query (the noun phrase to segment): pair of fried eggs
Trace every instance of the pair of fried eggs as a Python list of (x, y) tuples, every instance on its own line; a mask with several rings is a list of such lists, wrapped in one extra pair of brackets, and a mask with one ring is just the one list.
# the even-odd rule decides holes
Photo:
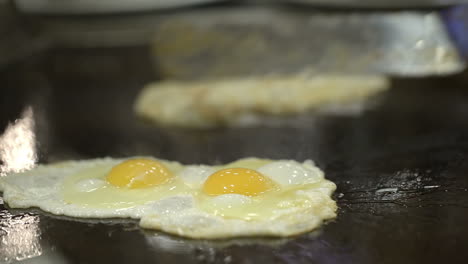
[(309, 160), (302, 163), (291, 160), (274, 160), (251, 158), (242, 159), (225, 165), (216, 166), (198, 165), (185, 165), (175, 162), (151, 158), (138, 158), (127, 159), (100, 159), (64, 162), (50, 165), (41, 165), (27, 172), (11, 174), (0, 179), (0, 188), (3, 192), (4, 201), (11, 207), (16, 208), (38, 207), (53, 214), (87, 218), (129, 218), (140, 219), (140, 227), (154, 229), (191, 238), (221, 238), (245, 236), (289, 236), (309, 231), (316, 228), (325, 220), (336, 216), (336, 203), (331, 199), (331, 195), (336, 188), (335, 184), (324, 178), (324, 173)]

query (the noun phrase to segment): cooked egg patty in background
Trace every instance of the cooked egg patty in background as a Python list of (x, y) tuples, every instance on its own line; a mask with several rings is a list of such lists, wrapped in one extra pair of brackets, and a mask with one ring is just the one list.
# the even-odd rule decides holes
[(11, 174), (0, 179), (0, 189), (3, 193), (4, 200), (11, 208), (22, 208), (37, 207), (52, 214), (88, 218), (127, 218), (140, 219), (140, 226), (144, 228), (155, 229), (182, 236), (194, 238), (224, 238), (246, 236), (289, 236), (306, 232), (318, 227), (324, 220), (335, 217), (337, 207), (331, 196), (337, 185), (324, 178), (324, 173), (309, 160), (302, 163), (291, 160), (274, 160), (251, 158), (242, 159), (225, 165), (216, 166), (198, 165), (184, 165), (176, 162), (150, 158), (135, 157), (128, 159), (115, 159), (109, 158), (79, 161), (71, 161), (39, 166), (29, 171)]
[(170, 80), (149, 84), (141, 91), (135, 102), (135, 111), (138, 116), (162, 125), (197, 128), (207, 128), (221, 126), (236, 126), (251, 125), (259, 123), (266, 117), (292, 115), (303, 113), (312, 110), (331, 105), (360, 102), (389, 88), (389, 80), (383, 76), (326, 75), (312, 76), (306, 75), (278, 76), (274, 75), (266, 77), (192, 81), (182, 81)]

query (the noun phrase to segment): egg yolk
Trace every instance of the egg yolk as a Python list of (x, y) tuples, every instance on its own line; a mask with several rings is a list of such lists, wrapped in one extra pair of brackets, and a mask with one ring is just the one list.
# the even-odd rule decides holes
[(273, 188), (274, 184), (271, 180), (260, 173), (254, 170), (243, 168), (231, 168), (218, 171), (208, 177), (204, 184), (203, 189), (204, 192), (209, 195), (238, 194), (249, 196), (256, 196), (265, 192)]
[(144, 188), (164, 184), (172, 178), (172, 174), (164, 165), (157, 161), (146, 159), (131, 159), (123, 162), (113, 167), (107, 175), (106, 180), (111, 184), (118, 187), (126, 187), (131, 189), (138, 188)]

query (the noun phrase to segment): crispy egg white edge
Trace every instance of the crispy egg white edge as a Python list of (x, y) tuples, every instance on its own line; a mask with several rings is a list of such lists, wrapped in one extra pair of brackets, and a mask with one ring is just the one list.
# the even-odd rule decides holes
[[(23, 173), (14, 173), (0, 179), (0, 191), (3, 191), (3, 199), (10, 207), (17, 208), (37, 207), (52, 214), (76, 217), (105, 218), (141, 218), (140, 226), (144, 228), (157, 229), (174, 234), (194, 238), (207, 238), (212, 239), (230, 237), (253, 236), (291, 236), (312, 230), (319, 226), (324, 220), (334, 218), (336, 214), (336, 202), (330, 197), (337, 185), (323, 178), (323, 172), (309, 160), (305, 161), (302, 165), (320, 171), (320, 187), (307, 190), (299, 190), (298, 194), (310, 200), (317, 200), (321, 201), (311, 208), (301, 209), (294, 208), (290, 210), (284, 209), (275, 220), (264, 220), (248, 221), (240, 219), (227, 219), (199, 210), (193, 206), (194, 201), (192, 196), (173, 196), (132, 208), (114, 209), (98, 209), (99, 213), (91, 212), (83, 213), (81, 205), (69, 204), (65, 203), (60, 197), (60, 186), (64, 179), (80, 170), (103, 164), (117, 164), (126, 159), (117, 159), (105, 158), (101, 159), (67, 162), (50, 165), (40, 165), (34, 169)], [(34, 174), (42, 172), (50, 173), (52, 169), (54, 173), (53, 182), (38, 184), (34, 190), (27, 190), (17, 185), (18, 180), (34, 181)], [(173, 203), (168, 203), (169, 199), (178, 199)], [(69, 164), (75, 165), (71, 171)], [(163, 203), (169, 204), (164, 208)]]

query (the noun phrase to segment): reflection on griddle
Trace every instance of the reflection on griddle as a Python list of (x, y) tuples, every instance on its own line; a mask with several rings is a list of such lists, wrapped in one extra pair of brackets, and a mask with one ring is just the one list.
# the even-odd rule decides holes
[(39, 241), (41, 233), (38, 225), (39, 223), (39, 216), (32, 214), (13, 215), (3, 209), (0, 213), (0, 262), (10, 262), (14, 260), (22, 260), (32, 258), (42, 254), (42, 249)]
[[(173, 252), (186, 252), (198, 249), (208, 250), (212, 248), (220, 249), (232, 246), (237, 246), (260, 245), (274, 248), (283, 245), (294, 238), (271, 238), (265, 237), (241, 238), (209, 240), (202, 240), (188, 239), (153, 231), (144, 230), (143, 233), (148, 244), (155, 248), (166, 251)], [(308, 235), (317, 235), (319, 231), (314, 231)]]

